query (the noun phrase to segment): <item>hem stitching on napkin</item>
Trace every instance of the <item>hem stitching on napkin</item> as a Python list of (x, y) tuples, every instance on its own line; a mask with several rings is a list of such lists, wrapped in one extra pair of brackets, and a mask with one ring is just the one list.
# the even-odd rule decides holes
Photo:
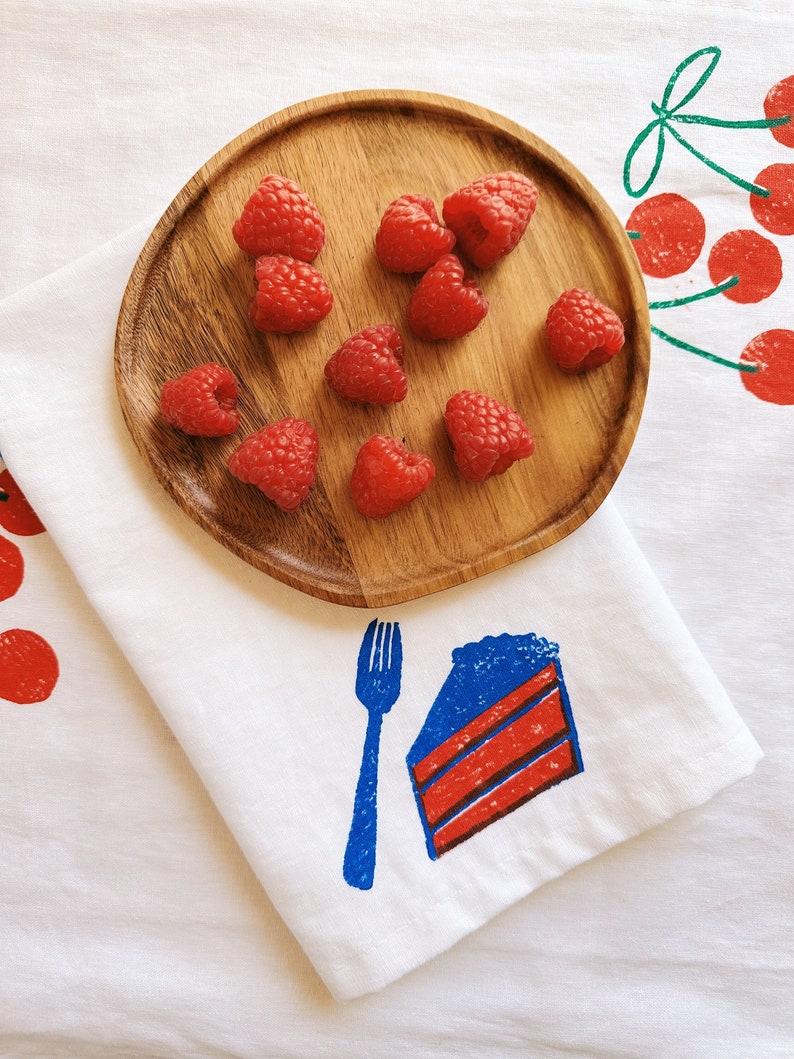
[[(743, 770), (716, 788), (711, 783), (709, 793), (699, 793), (696, 799), (676, 806), (672, 811), (667, 804), (654, 814), (650, 823), (646, 813), (637, 828), (617, 842), (600, 843), (586, 855), (571, 860), (559, 871), (548, 874), (528, 891), (505, 902), (501, 911), (547, 882), (560, 877), (572, 868), (665, 822), (684, 812), (704, 804), (718, 793), (751, 772), (743, 763)], [(755, 742), (748, 730), (738, 731), (729, 739), (696, 758), (680, 764), (676, 773), (691, 771), (708, 762), (725, 754), (736, 743), (747, 743), (747, 750)], [(544, 848), (549, 841), (560, 835), (570, 836), (576, 827), (580, 827), (593, 818), (608, 812), (618, 804), (615, 799), (611, 799), (546, 834), (532, 847), (537, 850), (540, 843)], [(527, 864), (532, 850), (526, 849), (495, 862), (492, 867), (497, 873), (513, 867), (515, 863)], [(401, 928), (396, 928), (385, 935), (381, 935), (362, 951), (371, 952), (398, 936)], [(449, 894), (424, 907), (425, 918), (429, 918), (449, 902)], [(670, 780), (660, 779), (643, 785), (637, 791), (646, 795), (667, 785)], [(478, 887), (477, 881), (472, 881), (456, 891), (455, 896), (467, 899)], [(621, 811), (635, 807), (639, 799), (632, 797), (626, 799)], [(763, 755), (756, 743), (757, 754), (753, 767)], [(478, 886), (483, 887), (481, 878)]]

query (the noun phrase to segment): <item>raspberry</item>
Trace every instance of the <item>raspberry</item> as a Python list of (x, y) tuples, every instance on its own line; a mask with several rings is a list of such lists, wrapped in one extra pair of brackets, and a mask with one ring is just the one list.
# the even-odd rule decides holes
[(316, 476), (319, 451), (318, 435), (314, 427), (305, 419), (286, 417), (260, 429), (245, 439), (228, 458), (228, 466), (231, 473), (244, 483), (255, 485), (282, 510), (289, 511), (298, 507), (307, 496)]
[(232, 234), (239, 247), (253, 257), (282, 254), (308, 262), (313, 261), (323, 247), (325, 240), (325, 227), (319, 211), (303, 190), (294, 182), (278, 175), (269, 175), (264, 177), (246, 203), (241, 214), (232, 227)]
[(597, 299), (591, 292), (580, 288), (574, 288), (563, 293), (548, 311), (545, 327), (549, 351), (553, 359), (563, 371), (569, 374), (579, 373), (606, 363), (622, 348), (624, 341), (624, 328), (616, 313)]
[(510, 171), (483, 176), (465, 185), (446, 197), (442, 207), (443, 220), (455, 234), (459, 248), (477, 268), (486, 269), (513, 250), (523, 235), (535, 210), (538, 194), (536, 187), (524, 174)]
[(350, 485), (354, 503), (361, 514), (371, 518), (383, 518), (403, 508), (422, 493), (428, 486), (435, 476), (435, 468), (429, 457), (421, 453), (408, 451), (403, 442), (395, 438), (374, 435), (365, 442), (358, 452), (351, 476)]
[(410, 298), (407, 309), (407, 320), (413, 332), (420, 338), (428, 340), (459, 338), (473, 330), (485, 316), (489, 307), (486, 298), (473, 280), (464, 278), (464, 269), (458, 258), (453, 253), (442, 256), (422, 277)]
[(482, 482), (493, 476), (502, 474), (516, 461), (531, 456), (535, 447), (534, 439), (519, 413), (511, 407), (492, 397), (464, 389), (452, 396), (447, 403), (444, 416), (445, 427), (452, 443), (455, 463), (461, 475), (472, 482)]
[(228, 435), (237, 430), (239, 423), (239, 413), (236, 406), (238, 394), (238, 381), (229, 369), (217, 363), (209, 362), (193, 368), (179, 377), (166, 381), (161, 390), (160, 401), (160, 412), (167, 422), (190, 435), (216, 437)]
[(432, 200), (424, 195), (406, 194), (391, 202), (383, 214), (375, 239), (375, 252), (380, 263), (388, 270), (404, 273), (423, 272), (436, 262), (440, 256), (451, 251), (455, 243), (455, 234), (440, 224), (436, 208)]
[(386, 323), (365, 328), (348, 338), (336, 351), (326, 363), (324, 373), (329, 385), (341, 396), (353, 402), (385, 405), (402, 401), (407, 394), (408, 382), (402, 367), (403, 347), (401, 336), (395, 327)]
[(323, 277), (311, 264), (283, 255), (258, 257), (255, 265), (256, 293), (249, 303), (248, 308), (249, 315), (255, 327), (264, 332), (288, 333), (307, 330), (328, 315), (333, 305), (333, 297)]

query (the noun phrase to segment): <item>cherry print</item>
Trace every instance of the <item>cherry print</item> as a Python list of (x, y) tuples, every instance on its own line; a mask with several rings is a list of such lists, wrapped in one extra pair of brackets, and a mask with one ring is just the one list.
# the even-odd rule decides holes
[(771, 131), (776, 140), (788, 147), (794, 147), (794, 74), (780, 81), (770, 89), (764, 101), (764, 111), (767, 119), (773, 119), (787, 116), (791, 118), (788, 123), (772, 127)]
[(634, 208), (625, 226), (630, 233), (642, 271), (650, 277), (667, 278), (685, 272), (697, 259), (705, 242), (706, 228), (704, 219), (700, 211), (691, 201), (676, 193), (663, 193), (644, 200)]
[(738, 277), (738, 284), (722, 291), (727, 299), (740, 303), (757, 303), (770, 296), (778, 287), (782, 278), (782, 260), (779, 250), (773, 242), (755, 231), (747, 229), (739, 229), (727, 233), (715, 242), (708, 256), (708, 271), (713, 283), (719, 284), (733, 276)]
[[(635, 199), (643, 199), (659, 174), (667, 144), (673, 141), (713, 171), (749, 193), (751, 212), (758, 225), (773, 235), (794, 235), (794, 163), (768, 164), (751, 183), (707, 156), (687, 137), (704, 125), (731, 131), (769, 129), (779, 143), (794, 148), (794, 74), (772, 86), (764, 99), (764, 118), (723, 119), (689, 111), (688, 106), (712, 76), (721, 57), (720, 48), (711, 45), (693, 52), (674, 69), (658, 103), (650, 103), (654, 117), (632, 142), (624, 160), (623, 181), (625, 192)], [(747, 229), (730, 230), (713, 244), (707, 261), (712, 287), (647, 303), (651, 311), (676, 308), (721, 295), (737, 303), (755, 303), (771, 296), (782, 282), (782, 258), (779, 248), (763, 234)], [(697, 260), (705, 241), (705, 222), (698, 208), (683, 196), (669, 193), (646, 198), (633, 211), (625, 225), (644, 275), (666, 279), (686, 271)], [(690, 343), (652, 324), (651, 333), (675, 347), (737, 371), (746, 389), (761, 400), (782, 405), (794, 404), (794, 330), (774, 329), (759, 334), (745, 347), (738, 362)], [(635, 177), (636, 162), (642, 169), (641, 180)]]
[(760, 172), (755, 183), (771, 192), (767, 197), (755, 194), (750, 194), (750, 204), (753, 215), (758, 223), (769, 232), (780, 235), (794, 235), (794, 163), (774, 163)]
[(51, 695), (59, 676), (59, 667), (57, 657), (50, 644), (35, 632), (18, 628), (0, 632), (0, 698), (19, 704), (29, 704), (43, 701)]
[(37, 516), (7, 468), (0, 471), (0, 524), (8, 531), (21, 536), (31, 536), (44, 532), (45, 528)]
[(22, 554), (17, 545), (7, 538), (0, 536), (0, 601), (6, 600), (14, 596), (21, 586), (24, 575), (24, 562)]
[(741, 372), (742, 381), (748, 390), (763, 401), (780, 405), (794, 405), (794, 331), (783, 329), (772, 329), (755, 336), (741, 352), (740, 363), (757, 365), (757, 372)]

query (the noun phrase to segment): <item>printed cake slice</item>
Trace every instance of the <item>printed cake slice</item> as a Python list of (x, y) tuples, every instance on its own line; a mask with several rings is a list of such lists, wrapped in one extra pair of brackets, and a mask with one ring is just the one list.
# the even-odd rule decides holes
[(431, 859), (437, 857), (552, 786), (583, 770), (576, 732), (556, 644), (530, 633), (519, 637), (506, 634), (456, 648), (452, 653), (453, 665), (406, 759)]

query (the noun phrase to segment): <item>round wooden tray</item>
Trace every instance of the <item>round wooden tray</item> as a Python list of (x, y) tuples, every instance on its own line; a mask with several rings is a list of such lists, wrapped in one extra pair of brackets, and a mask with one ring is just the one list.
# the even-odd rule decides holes
[[(216, 154), (184, 187), (155, 227), (131, 275), (118, 320), (115, 357), (117, 388), (124, 417), (140, 454), (176, 503), (214, 538), (251, 565), (304, 592), (342, 605), (384, 607), (458, 585), (552, 545), (581, 525), (605, 499), (628, 454), (641, 416), (649, 369), (650, 335), (646, 293), (634, 251), (618, 219), (588, 181), (555, 150), (512, 121), (470, 103), (434, 94), (381, 90), (343, 93), (295, 105), (259, 123)], [(405, 310), (417, 277), (386, 273), (373, 254), (374, 235), (386, 204), (405, 192), (427, 194), (439, 207), (447, 193), (483, 174), (508, 169), (524, 171), (540, 189), (536, 212), (518, 248), (490, 270), (473, 273), (491, 304), (483, 324), (461, 340), (431, 343), (415, 339), (405, 324)], [(333, 290), (335, 306), (326, 320), (302, 335), (262, 335), (248, 321), (246, 307), (253, 290), (253, 263), (232, 241), (231, 226), (260, 178), (271, 172), (300, 183), (319, 209), (326, 223), (327, 243), (315, 263)], [(536, 437), (536, 453), (502, 475), (477, 486), (457, 476), (441, 418), (448, 397), (461, 388), (481, 390), (519, 409)], [(318, 428), (321, 450), (318, 478), (307, 501), (296, 512), (283, 513), (254, 488), (236, 481), (225, 468), (228, 454), (250, 432), (286, 414), (306, 417)], [(345, 338), (366, 325), (393, 322), (403, 333), (410, 390), (404, 402), (386, 409), (348, 404), (329, 390), (322, 374), (325, 361)], [(626, 328), (626, 346), (610, 364), (581, 376), (567, 377), (549, 361), (542, 332), (547, 308), (564, 289), (586, 286), (617, 311)], [(359, 446), (374, 432), (396, 436), (433, 458), (437, 477), (422, 497), (386, 520), (367, 520), (356, 511), (349, 493), (349, 475)], [(239, 434), (223, 439), (187, 438), (158, 417), (159, 390), (165, 380), (209, 359), (229, 365), (241, 381)]]

